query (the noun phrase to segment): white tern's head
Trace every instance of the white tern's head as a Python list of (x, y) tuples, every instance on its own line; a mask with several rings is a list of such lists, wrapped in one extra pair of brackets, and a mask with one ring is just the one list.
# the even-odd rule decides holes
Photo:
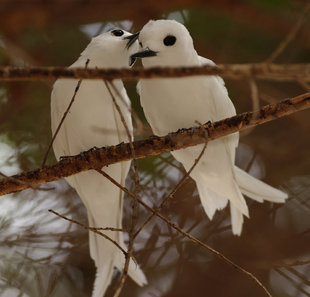
[[(132, 54), (138, 50), (138, 41), (136, 41), (136, 34), (132, 34), (121, 29), (114, 29), (94, 37), (82, 53), (79, 59), (79, 62), (85, 62), (88, 58), (90, 61), (89, 66), (92, 67), (114, 67), (112, 68), (128, 67), (129, 63), (129, 58)], [(134, 61), (130, 64), (132, 65)]]
[(139, 44), (141, 50), (131, 55), (131, 62), (133, 63), (136, 58), (148, 58), (143, 60), (143, 65), (146, 67), (161, 66), (183, 66), (198, 65), (198, 56), (194, 48), (192, 39), (188, 31), (184, 25), (173, 20), (151, 20), (144, 26), (140, 32), (135, 34), (139, 39)]

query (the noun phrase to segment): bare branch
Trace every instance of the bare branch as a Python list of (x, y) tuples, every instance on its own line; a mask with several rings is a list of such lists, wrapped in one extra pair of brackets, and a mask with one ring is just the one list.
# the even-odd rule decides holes
[(308, 3), (303, 10), (295, 25), (293, 26), (289, 32), (278, 46), (270, 56), (265, 62), (268, 63), (272, 63), (284, 50), (293, 39), (295, 39), (296, 36), (301, 27), (301, 26), (304, 21), (310, 10), (310, 3)]
[(31, 184), (27, 184), (27, 182), (20, 180), (19, 179), (14, 177), (8, 176), (2, 172), (0, 170), (0, 176), (1, 176), (7, 179), (20, 184), (25, 185), (32, 189), (33, 190), (46, 191), (50, 191), (55, 189), (54, 187), (44, 188), (43, 188), (39, 186), (32, 186)]
[(279, 81), (294, 81), (298, 78), (306, 81), (310, 81), (310, 64), (278, 64), (254, 63), (252, 64), (221, 64), (214, 66), (207, 65), (195, 67), (179, 67), (175, 68), (163, 67), (156, 67), (145, 69), (112, 69), (114, 68), (104, 69), (64, 68), (60, 67), (47, 67), (25, 68), (20, 68), (4, 67), (0, 68), (0, 81), (27, 81), (48, 80), (62, 78), (89, 79), (103, 79), (110, 81), (114, 79), (137, 80), (142, 78), (147, 79), (159, 77), (181, 77), (203, 75), (219, 75), (225, 78), (234, 79), (242, 79), (250, 77), (261, 79)]
[[(135, 239), (134, 234), (134, 229), (136, 225), (137, 217), (137, 211), (139, 195), (139, 182), (138, 169), (136, 159), (135, 150), (132, 141), (133, 135), (130, 134), (130, 131), (123, 114), (121, 109), (116, 100), (109, 86), (110, 84), (120, 99), (123, 104), (127, 104), (125, 100), (111, 80), (108, 84), (105, 80), (103, 80), (109, 92), (112, 99), (113, 103), (119, 114), (123, 125), (126, 131), (133, 160), (134, 165), (135, 179), (135, 191), (134, 200), (132, 208), (132, 222), (131, 227), (129, 231), (129, 238), (128, 249), (125, 258), (125, 262), (121, 279), (117, 288), (114, 294), (114, 297), (118, 297), (123, 289), (125, 282), (128, 276), (128, 272), (130, 260), (131, 256), (132, 258), (134, 239)], [(125, 107), (128, 108), (128, 106)]]
[(184, 183), (187, 179), (193, 170), (197, 165), (201, 158), (203, 156), (206, 149), (208, 140), (207, 135), (205, 137), (205, 143), (200, 153), (196, 159), (195, 160), (191, 168), (184, 174), (182, 178), (170, 193), (161, 203), (156, 209), (155, 211), (156, 212), (149, 216), (149, 217), (136, 232), (133, 237), (136, 237), (146, 226), (155, 216), (165, 205), (168, 201), (168, 200), (173, 198), (175, 194), (178, 190)]
[(258, 110), (260, 106), (259, 97), (258, 87), (256, 83), (255, 79), (251, 78), (249, 80), (250, 89), (251, 89), (252, 108), (253, 111)]
[(298, 84), (306, 90), (304, 91), (310, 92), (310, 85), (306, 82), (303, 80), (297, 79)]
[[(137, 200), (139, 203), (141, 205), (151, 212), (153, 215), (158, 217), (171, 227), (186, 237), (194, 243), (199, 245), (210, 252), (214, 254), (222, 260), (246, 275), (262, 288), (269, 297), (272, 297), (268, 290), (264, 287), (262, 283), (251, 273), (247, 271), (219, 252), (201, 241), (193, 236), (189, 233), (184, 230), (159, 213), (159, 211), (154, 209), (144, 202), (138, 198)], [(110, 180), (114, 184), (124, 191), (130, 197), (135, 200), (136, 198), (135, 194), (130, 192), (130, 191), (121, 185), (111, 177), (101, 170), (102, 169), (97, 169), (97, 171)], [(203, 153), (204, 149), (202, 152)]]
[[(252, 109), (253, 113), (256, 109), (257, 111), (260, 107), (260, 105), (259, 96), (258, 87), (254, 78), (252, 77), (248, 80), (251, 93)], [(242, 137), (248, 135), (254, 130), (255, 126), (243, 132)]]
[[(310, 107), (310, 93), (306, 93), (296, 97), (262, 107), (259, 111), (242, 113), (233, 117), (212, 123), (208, 123), (201, 126), (184, 129), (178, 131), (161, 137), (153, 136), (147, 139), (133, 142), (136, 158), (143, 158), (147, 156), (152, 156), (171, 151), (197, 145), (205, 142), (205, 133), (207, 133), (209, 141), (261, 124), (271, 121), (276, 119)], [(62, 158), (59, 162), (54, 165), (15, 175), (13, 177), (28, 184), (21, 184), (9, 179), (5, 178), (0, 181), (0, 196), (29, 188), (29, 184), (33, 186), (53, 181), (84, 171), (92, 169), (99, 169), (107, 165), (129, 160), (133, 159), (131, 149), (129, 143), (121, 143), (115, 146), (99, 148), (93, 148), (82, 154)]]
[(63, 219), (80, 226), (85, 229), (93, 232), (103, 237), (111, 242), (121, 250), (126, 257), (126, 252), (118, 243), (109, 237), (105, 234), (99, 231), (99, 230), (103, 230), (118, 231), (117, 229), (108, 227), (109, 228), (97, 228), (89, 227), (75, 220), (71, 219), (68, 218), (51, 209), (48, 210), (48, 211), (62, 218)]

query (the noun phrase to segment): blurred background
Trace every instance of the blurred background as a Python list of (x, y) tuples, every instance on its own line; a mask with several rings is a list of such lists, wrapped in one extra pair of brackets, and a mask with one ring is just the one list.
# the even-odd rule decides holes
[[(198, 53), (219, 63), (252, 63), (265, 61), (296, 23), (308, 1), (294, 0), (233, 0), (201, 1), (197, 0), (143, 1), (76, 0), (32, 1), (0, 0), (0, 66), (67, 66), (73, 63), (92, 37), (116, 26), (135, 33), (150, 19), (174, 19), (184, 24), (189, 29)], [(289, 200), (284, 205), (262, 204), (248, 200), (250, 219), (246, 219), (241, 237), (232, 236), (229, 211), (226, 209), (217, 213), (211, 223), (202, 209), (194, 182), (189, 179), (164, 209), (163, 214), (183, 228), (257, 276), (274, 296), (310, 296), (310, 137), (310, 114), (307, 110), (263, 125), (241, 135), (236, 161), (239, 166), (264, 181), (289, 193)], [(90, 296), (95, 272), (94, 264), (89, 255), (87, 231), (47, 212), (51, 209), (87, 225), (86, 212), (74, 190), (62, 180), (42, 186), (48, 191), (28, 190), (17, 194), (0, 197), (0, 297)], [(156, 218), (140, 234), (135, 243), (135, 256), (148, 277), (149, 284), (141, 289), (128, 279), (121, 296), (264, 296), (262, 289), (244, 275), (205, 250), (186, 239)], [(40, 167), (51, 138), (50, 123), (50, 95), (53, 81), (31, 82), (0, 82), (0, 173), (8, 175)], [(185, 170), (168, 154), (139, 160), (142, 199), (155, 208), (183, 176)], [(256, 80), (260, 106), (309, 91), (310, 87), (299, 82), (273, 82)], [(310, 16), (307, 17), (294, 39), (274, 62), (280, 63), (310, 63)], [(239, 113), (253, 109), (249, 80), (236, 81), (226, 80), (228, 91)], [(135, 82), (125, 82), (134, 109), (147, 127), (135, 88)], [(131, 199), (125, 197), (124, 227), (130, 225)], [(120, 273), (115, 271), (115, 279), (105, 296), (112, 296), (120, 278)], [(150, 214), (140, 207), (138, 213), (140, 225)], [(136, 130), (136, 138), (140, 139), (151, 134), (146, 128), (143, 132)], [(126, 185), (133, 190), (133, 171), (131, 170)], [(52, 151), (47, 164), (55, 163)]]

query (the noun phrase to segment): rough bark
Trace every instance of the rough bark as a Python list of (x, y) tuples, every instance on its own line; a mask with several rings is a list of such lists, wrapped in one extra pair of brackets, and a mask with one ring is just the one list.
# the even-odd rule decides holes
[(22, 68), (16, 68), (6, 67), (0, 68), (0, 81), (25, 81), (48, 80), (62, 78), (91, 79), (101, 79), (110, 80), (114, 79), (137, 80), (143, 78), (150, 79), (148, 78), (166, 77), (164, 78), (204, 75), (219, 75), (225, 78), (236, 79), (241, 79), (250, 77), (254, 77), (259, 79), (263, 79), (279, 81), (294, 81), (299, 80), (306, 81), (310, 81), (310, 64), (276, 64), (258, 63), (256, 64), (220, 64), (216, 66), (188, 67), (168, 68), (170, 67), (155, 67), (147, 69), (92, 69), (76, 68), (48, 67)]
[[(205, 143), (205, 138), (207, 134), (210, 141), (229, 134), (255, 126), (310, 107), (310, 92), (296, 97), (273, 104), (266, 105), (258, 111), (254, 112), (246, 112), (233, 117), (212, 123), (207, 123), (198, 127), (177, 130), (178, 131), (162, 137), (153, 136), (147, 139), (133, 142), (136, 158), (142, 158), (188, 147), (203, 143)], [(92, 169), (98, 169), (104, 166), (132, 159), (132, 154), (129, 143), (122, 143), (114, 146), (99, 148), (94, 148), (75, 156), (66, 157), (54, 165), (15, 175), (9, 178), (5, 178), (0, 181), (0, 195), (21, 191), (25, 189), (56, 180), (84, 171)]]

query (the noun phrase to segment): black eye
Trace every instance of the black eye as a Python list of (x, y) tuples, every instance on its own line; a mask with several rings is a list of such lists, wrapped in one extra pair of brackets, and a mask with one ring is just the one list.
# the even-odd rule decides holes
[(142, 43), (140, 41), (139, 43), (140, 47), (143, 47)]
[(176, 37), (171, 35), (169, 35), (165, 37), (163, 41), (163, 42), (166, 46), (170, 46), (174, 45), (176, 41)]
[(121, 30), (117, 29), (112, 31), (111, 30), (111, 34), (115, 36), (121, 36), (125, 33)]

